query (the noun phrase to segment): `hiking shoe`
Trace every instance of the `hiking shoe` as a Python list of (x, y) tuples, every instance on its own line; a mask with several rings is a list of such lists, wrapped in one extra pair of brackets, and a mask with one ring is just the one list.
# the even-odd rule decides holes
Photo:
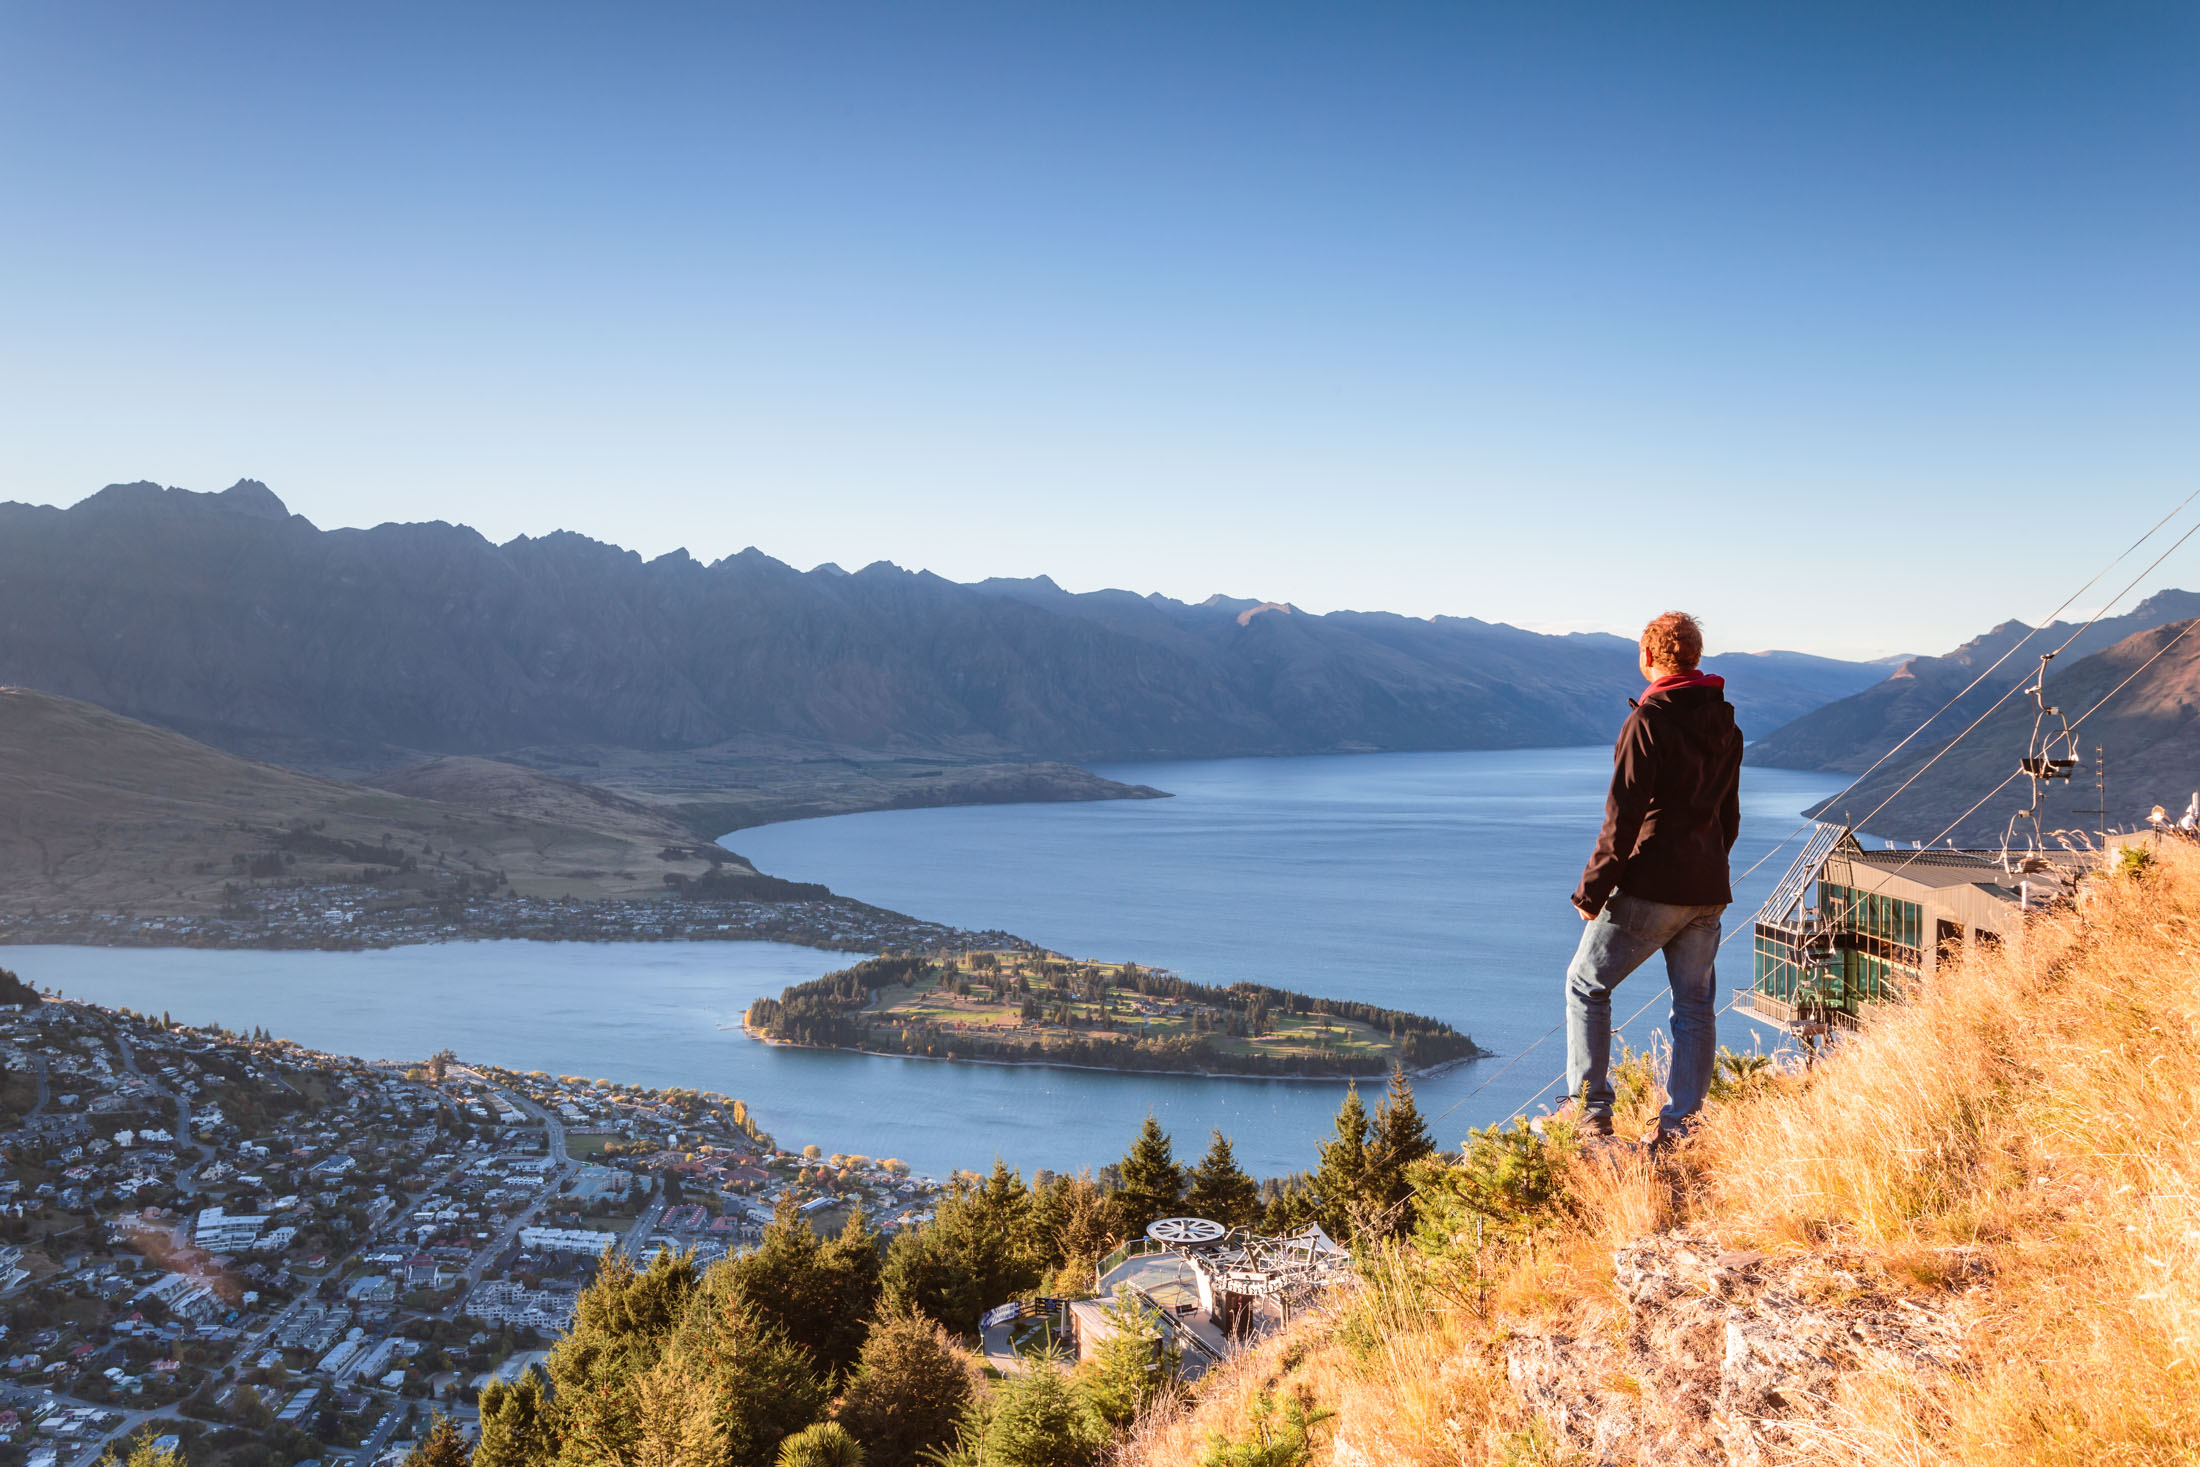
[(1680, 1128), (1668, 1128), (1659, 1123), (1654, 1125), (1643, 1135), (1641, 1143), (1653, 1158), (1658, 1158), (1671, 1154), (1687, 1137), (1687, 1130)]
[(1578, 1100), (1568, 1099), (1550, 1113), (1532, 1119), (1529, 1124), (1531, 1132), (1540, 1137), (1548, 1135), (1550, 1127), (1571, 1125), (1583, 1139), (1610, 1138), (1614, 1133), (1610, 1116), (1588, 1112)]

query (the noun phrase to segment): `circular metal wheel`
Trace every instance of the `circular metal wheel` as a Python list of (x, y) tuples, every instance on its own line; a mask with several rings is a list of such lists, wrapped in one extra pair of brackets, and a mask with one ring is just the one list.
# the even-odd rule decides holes
[(1194, 1217), (1173, 1217), (1156, 1220), (1147, 1227), (1146, 1234), (1151, 1241), (1173, 1246), (1203, 1246), (1221, 1241), (1228, 1231), (1221, 1223), (1207, 1219)]

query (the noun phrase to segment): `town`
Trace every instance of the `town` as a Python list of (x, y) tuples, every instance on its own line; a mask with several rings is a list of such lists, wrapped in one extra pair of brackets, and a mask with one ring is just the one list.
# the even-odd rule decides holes
[(30, 912), (11, 916), (0, 942), (19, 944), (352, 950), (454, 940), (631, 941), (775, 940), (838, 951), (1021, 949), (1029, 945), (1004, 931), (967, 932), (835, 896), (779, 901), (679, 897), (568, 899), (474, 892), (458, 894), (382, 891), (350, 884), (232, 887), (219, 910), (195, 914), (146, 914), (117, 911)]
[(369, 1463), (398, 1460), (435, 1411), (465, 1422), (481, 1389), (522, 1375), (572, 1321), (575, 1299), (613, 1248), (643, 1259), (667, 1248), (707, 1262), (750, 1247), (776, 1215), (801, 1215), (823, 1233), (857, 1212), (888, 1232), (926, 1222), (941, 1185), (894, 1160), (781, 1149), (737, 1098), (463, 1064), (448, 1051), (411, 1065), (363, 1062), (286, 1042), (47, 997), (10, 978), (0, 993), (0, 1467), (81, 1467), (111, 1444), (150, 1438), (200, 1461)]

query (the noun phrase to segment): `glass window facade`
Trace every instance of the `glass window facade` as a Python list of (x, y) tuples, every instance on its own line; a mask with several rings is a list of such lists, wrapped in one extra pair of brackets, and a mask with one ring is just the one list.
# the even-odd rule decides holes
[(1755, 925), (1753, 981), (1756, 990), (1787, 1003), (1793, 1003), (1799, 990), (1807, 980), (1807, 966), (1803, 958), (1799, 936), (1783, 927), (1761, 922)]
[(1860, 1004), (1892, 1001), (1920, 974), (1926, 915), (1921, 905), (1886, 895), (1821, 880), (1817, 910), (1832, 941), (1828, 951), (1823, 936), (1815, 964), (1805, 949), (1802, 927), (1760, 922), (1755, 927), (1753, 982), (1757, 991), (1788, 1004), (1809, 1003), (1855, 1014)]

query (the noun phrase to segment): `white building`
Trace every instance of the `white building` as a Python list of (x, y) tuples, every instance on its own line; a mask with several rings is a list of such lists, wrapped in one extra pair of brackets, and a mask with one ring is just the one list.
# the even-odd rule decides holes
[(194, 1230), (194, 1241), (197, 1246), (213, 1252), (239, 1252), (250, 1248), (269, 1219), (266, 1215), (228, 1215), (218, 1206), (202, 1210), (198, 1215)]
[(608, 1253), (618, 1241), (615, 1234), (582, 1229), (565, 1229), (530, 1225), (520, 1230), (520, 1242), (524, 1249), (540, 1252), (565, 1252), (600, 1255)]

